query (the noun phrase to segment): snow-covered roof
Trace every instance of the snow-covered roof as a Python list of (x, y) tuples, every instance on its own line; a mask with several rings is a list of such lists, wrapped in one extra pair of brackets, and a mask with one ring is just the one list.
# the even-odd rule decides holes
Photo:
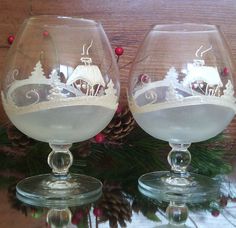
[(210, 85), (223, 85), (220, 76), (216, 67), (206, 66), (196, 66), (195, 64), (189, 63), (187, 65), (187, 75), (184, 79), (183, 81), (183, 85), (186, 86), (191, 83), (195, 81), (201, 80), (205, 82)]
[(105, 83), (102, 75), (97, 65), (78, 65), (71, 75), (70, 76), (67, 81), (66, 84), (69, 85), (73, 83), (78, 80), (82, 80), (85, 81), (92, 86), (96, 85), (97, 84), (104, 86), (105, 86)]

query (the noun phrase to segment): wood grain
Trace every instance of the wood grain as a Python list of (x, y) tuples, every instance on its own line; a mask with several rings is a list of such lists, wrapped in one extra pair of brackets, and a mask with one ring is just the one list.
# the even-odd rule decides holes
[[(110, 41), (113, 47), (120, 46), (124, 47), (125, 51), (119, 62), (121, 79), (121, 102), (126, 103), (125, 91), (127, 86), (130, 64), (134, 58), (138, 47), (149, 29), (155, 24), (161, 24), (183, 22), (215, 24), (220, 26), (232, 50), (233, 56), (236, 62), (236, 0), (155, 0), (78, 0), (20, 0), (16, 1), (0, 0), (0, 46), (7, 45), (6, 37), (11, 33), (16, 33), (23, 20), (31, 15), (36, 15), (49, 14), (82, 17), (96, 20), (102, 23)], [(236, 139), (236, 119), (226, 131), (227, 135), (233, 135)], [(0, 74), (4, 65), (4, 59), (5, 54), (0, 54)], [(0, 53), (7, 51), (0, 49)]]

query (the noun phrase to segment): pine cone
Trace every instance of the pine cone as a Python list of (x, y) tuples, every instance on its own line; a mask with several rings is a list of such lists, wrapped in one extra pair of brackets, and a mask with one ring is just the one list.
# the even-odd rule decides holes
[(131, 132), (134, 128), (136, 124), (136, 123), (128, 107), (127, 106), (123, 107), (119, 106), (113, 118), (106, 128), (102, 131), (108, 141), (117, 141), (121, 140)]
[(120, 185), (115, 184), (106, 182), (103, 187), (103, 195), (98, 204), (96, 207), (100, 208), (103, 212), (103, 215), (99, 218), (99, 222), (103, 222), (108, 221), (111, 228), (115, 228), (118, 227), (118, 222), (121, 227), (126, 227), (126, 223), (127, 221), (131, 222), (132, 211), (130, 203), (122, 192), (121, 189)]
[(139, 203), (135, 198), (132, 203), (132, 209), (134, 212), (139, 213), (140, 209), (140, 207)]
[(11, 142), (13, 146), (24, 147), (26, 148), (27, 147), (31, 145), (33, 141), (34, 140), (30, 138), (17, 129), (14, 125), (8, 125), (7, 128), (7, 134), (8, 138)]

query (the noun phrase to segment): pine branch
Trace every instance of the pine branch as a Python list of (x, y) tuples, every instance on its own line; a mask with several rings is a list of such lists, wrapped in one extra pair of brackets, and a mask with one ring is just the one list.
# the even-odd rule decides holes
[(193, 171), (198, 173), (201, 174), (213, 177), (219, 174), (225, 174), (229, 173), (232, 169), (232, 166), (227, 162), (223, 159), (225, 152), (225, 146), (224, 146), (226, 143), (221, 133), (220, 135), (207, 141), (199, 143), (192, 144), (190, 148), (190, 151), (192, 156), (191, 167)]

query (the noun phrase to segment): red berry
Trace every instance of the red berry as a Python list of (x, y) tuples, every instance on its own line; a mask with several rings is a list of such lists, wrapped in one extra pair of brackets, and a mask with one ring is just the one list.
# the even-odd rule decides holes
[(219, 210), (214, 210), (211, 212), (212, 216), (217, 217), (219, 216), (220, 212)]
[(222, 207), (226, 207), (228, 202), (228, 201), (227, 197), (223, 196), (220, 200), (220, 204)]
[(14, 41), (15, 40), (15, 36), (13, 35), (9, 35), (8, 38), (8, 43), (11, 45)]
[(101, 217), (103, 213), (101, 208), (94, 208), (93, 212), (96, 217)]
[(104, 134), (100, 133), (98, 133), (95, 137), (95, 141), (98, 143), (103, 143), (105, 139), (105, 138)]
[(82, 219), (84, 215), (83, 216), (83, 211), (82, 210), (78, 210), (74, 215), (74, 217), (75, 217), (79, 220), (81, 220)]
[(122, 47), (116, 47), (115, 49), (115, 53), (117, 56), (121, 56), (123, 54), (124, 50)]
[(71, 220), (71, 223), (75, 225), (77, 225), (78, 224), (80, 220), (75, 216), (73, 216)]
[(150, 78), (149, 75), (145, 74), (141, 74), (139, 77), (139, 81), (143, 83), (147, 83), (150, 82)]
[(43, 33), (44, 38), (45, 37), (48, 37), (49, 35), (49, 33), (46, 29)]
[(116, 113), (119, 114), (122, 112), (122, 106), (119, 104), (117, 108)]
[(229, 73), (229, 69), (226, 67), (224, 67), (222, 74), (223, 72), (223, 76), (227, 76)]

